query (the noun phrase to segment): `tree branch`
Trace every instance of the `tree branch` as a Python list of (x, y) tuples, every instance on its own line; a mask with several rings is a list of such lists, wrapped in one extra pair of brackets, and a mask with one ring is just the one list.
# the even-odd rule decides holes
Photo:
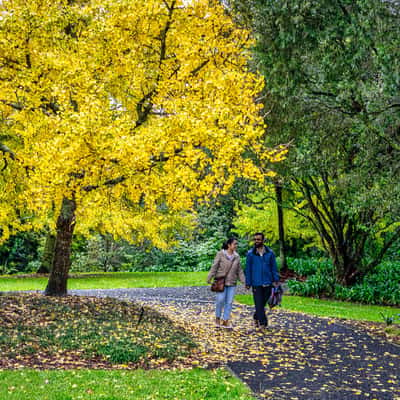
[[(1, 143), (0, 144), (0, 151), (5, 155), (5, 154), (9, 154), (11, 159), (14, 160), (15, 160), (15, 155), (13, 151), (7, 146)], [(7, 168), (8, 164), (7, 158), (5, 157), (4, 158), (4, 165), (1, 171), (3, 171)]]
[(20, 111), (24, 109), (23, 105), (19, 103), (15, 103), (9, 102), (6, 100), (0, 99), (0, 102), (14, 109)]
[[(101, 187), (112, 187), (117, 185), (127, 180), (130, 177), (126, 175), (121, 175), (121, 176), (114, 178), (106, 180), (103, 184), (96, 185), (92, 185), (84, 186), (82, 189), (87, 192), (95, 190)], [(143, 173), (152, 169), (157, 163), (169, 161), (168, 160), (172, 157), (161, 154), (158, 156), (152, 156), (150, 159), (151, 163), (149, 167), (134, 171), (135, 174), (139, 173)], [(70, 175), (80, 179), (84, 179), (84, 172), (80, 172), (76, 173)], [(181, 148), (175, 150), (172, 156), (177, 156), (184, 150)], [(115, 160), (111, 160), (111, 162), (115, 162)]]
[(193, 77), (197, 75), (200, 70), (208, 64), (210, 60), (208, 59), (206, 60), (204, 60), (200, 65), (190, 72), (190, 75), (194, 76)]
[(4, 153), (4, 154), (6, 153), (10, 154), (11, 159), (15, 160), (15, 154), (9, 147), (2, 143), (0, 143), (0, 151)]
[(309, 186), (304, 180), (298, 181), (296, 180), (302, 193), (304, 194), (307, 199), (310, 209), (315, 218), (313, 219), (314, 225), (319, 233), (322, 239), (326, 241), (326, 242), (329, 247), (331, 253), (335, 253), (335, 246), (332, 238), (326, 228), (324, 222), (325, 218), (322, 214), (318, 208), (314, 203)]
[(384, 245), (379, 253), (372, 262), (367, 265), (366, 268), (367, 270), (371, 270), (377, 266), (382, 261), (383, 257), (387, 251), (394, 243), (400, 239), (400, 226), (398, 226), (391, 237), (388, 239)]
[(321, 215), (321, 217), (325, 223), (327, 225), (328, 225), (332, 233), (335, 233), (338, 240), (340, 239), (339, 235), (339, 231), (336, 227), (336, 222), (335, 216), (332, 216), (330, 210), (329, 210), (318, 186), (314, 179), (312, 177), (308, 177), (309, 180), (313, 189), (313, 192), (317, 198), (321, 206), (323, 212), (319, 214)]
[(159, 70), (155, 80), (155, 87), (142, 97), (137, 104), (136, 109), (138, 118), (133, 129), (137, 128), (145, 123), (152, 109), (153, 105), (151, 101), (154, 96), (157, 92), (157, 85), (161, 78), (161, 73), (160, 68), (163, 62), (166, 58), (167, 44), (167, 35), (172, 23), (172, 18), (173, 12), (175, 8), (176, 0), (173, 0), (170, 6), (165, 0), (164, 3), (168, 11), (168, 18), (163, 30), (161, 31), (159, 39), (161, 43), (160, 46), (159, 66)]

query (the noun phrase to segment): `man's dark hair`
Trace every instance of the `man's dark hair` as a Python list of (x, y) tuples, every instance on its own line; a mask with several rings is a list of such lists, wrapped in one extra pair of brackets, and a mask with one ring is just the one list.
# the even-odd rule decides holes
[(257, 236), (261, 236), (264, 241), (265, 237), (263, 233), (262, 232), (258, 232), (253, 235), (254, 237)]

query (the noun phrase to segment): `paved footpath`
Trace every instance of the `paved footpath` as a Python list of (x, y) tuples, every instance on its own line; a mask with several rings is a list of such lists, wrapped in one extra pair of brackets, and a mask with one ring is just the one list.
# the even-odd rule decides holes
[(236, 304), (233, 311), (234, 330), (216, 329), (213, 324), (213, 295), (207, 287), (188, 287), (182, 288), (126, 289), (71, 291), (72, 294), (116, 297), (125, 300), (133, 300), (156, 308), (192, 334), (199, 343), (198, 366), (226, 365), (249, 386), (258, 398), (281, 400), (362, 400), (400, 400), (400, 346), (388, 342), (383, 338), (371, 335), (367, 327), (340, 320), (314, 317), (278, 309), (273, 311), (270, 316), (271, 326), (266, 332), (255, 331), (251, 324), (253, 308)]

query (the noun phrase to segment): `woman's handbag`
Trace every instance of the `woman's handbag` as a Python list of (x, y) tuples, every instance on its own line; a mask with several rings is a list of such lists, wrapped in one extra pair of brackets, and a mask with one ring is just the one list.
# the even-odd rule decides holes
[(221, 277), (219, 278), (215, 278), (213, 283), (211, 285), (211, 291), (216, 292), (222, 292), (224, 291), (225, 283), (225, 277)]
[[(217, 278), (214, 278), (214, 282), (211, 285), (211, 291), (216, 292), (222, 292), (224, 291), (225, 283), (225, 277), (221, 277)], [(228, 273), (227, 271), (226, 276), (228, 275), (233, 265), (233, 261), (235, 260), (232, 260), (230, 267), (228, 270)]]

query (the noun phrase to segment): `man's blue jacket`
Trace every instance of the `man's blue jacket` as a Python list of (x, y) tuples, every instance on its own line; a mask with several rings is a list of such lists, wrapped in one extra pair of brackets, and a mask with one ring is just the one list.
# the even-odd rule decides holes
[(245, 271), (246, 281), (246, 286), (257, 286), (270, 285), (274, 282), (279, 282), (279, 277), (277, 269), (276, 259), (275, 255), (271, 249), (264, 245), (265, 251), (262, 257), (257, 252), (255, 247), (248, 251), (246, 259), (246, 267)]

